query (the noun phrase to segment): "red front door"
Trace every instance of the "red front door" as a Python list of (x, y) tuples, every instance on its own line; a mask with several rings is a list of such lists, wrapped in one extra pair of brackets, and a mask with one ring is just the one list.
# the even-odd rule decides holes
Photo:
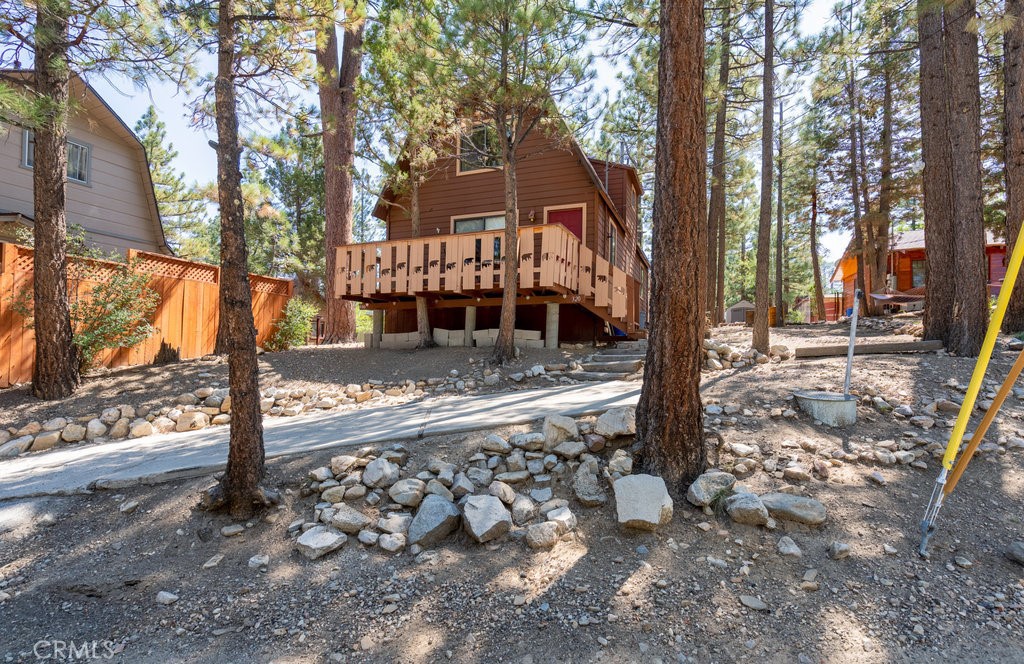
[(583, 240), (583, 207), (566, 209), (552, 210), (548, 211), (547, 222), (553, 224), (560, 224), (564, 226), (574, 234), (581, 240)]

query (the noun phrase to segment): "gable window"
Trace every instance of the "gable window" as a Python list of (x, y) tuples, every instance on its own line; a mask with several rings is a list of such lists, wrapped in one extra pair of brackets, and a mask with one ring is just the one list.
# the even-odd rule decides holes
[(618, 230), (613, 226), (609, 235), (608, 260), (613, 266), (617, 267), (617, 258), (618, 254), (617, 250), (618, 240)]
[(912, 287), (915, 288), (920, 287), (925, 285), (925, 260), (911, 260), (912, 276)]
[[(91, 152), (91, 147), (86, 144), (68, 139), (67, 144), (67, 176), (70, 181), (85, 184), (89, 183)], [(34, 165), (34, 152), (35, 148), (34, 133), (28, 130), (24, 130), (23, 137), (22, 166), (31, 169)]]
[(463, 132), (460, 137), (458, 167), (460, 173), (500, 168), (501, 164), (497, 135), (493, 128), (486, 125), (474, 125), (471, 130)]

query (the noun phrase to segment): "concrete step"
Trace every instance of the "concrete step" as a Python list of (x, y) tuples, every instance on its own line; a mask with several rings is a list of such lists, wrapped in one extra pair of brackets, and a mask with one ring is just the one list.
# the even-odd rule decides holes
[(631, 348), (603, 348), (596, 353), (605, 356), (618, 356), (643, 358), (646, 354), (646, 348), (641, 349)]
[(576, 380), (583, 381), (605, 381), (624, 380), (634, 373), (611, 372), (577, 371), (566, 375)]
[(596, 353), (590, 357), (590, 360), (599, 361), (626, 361), (635, 360), (644, 361), (646, 358), (646, 353), (632, 351), (628, 352), (618, 352), (614, 353), (606, 352), (600, 352)]
[(626, 360), (622, 361), (610, 361), (606, 362), (596, 361), (591, 361), (582, 363), (583, 370), (589, 372), (633, 373), (639, 370), (642, 365), (642, 360)]
[(647, 347), (647, 340), (637, 340), (633, 341), (620, 341), (616, 342), (616, 349), (625, 349), (642, 350), (646, 351)]

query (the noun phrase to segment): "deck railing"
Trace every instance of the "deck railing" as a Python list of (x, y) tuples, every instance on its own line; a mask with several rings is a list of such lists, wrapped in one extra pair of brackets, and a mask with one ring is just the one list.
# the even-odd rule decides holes
[[(369, 301), (404, 295), (431, 293), (466, 293), (499, 290), (504, 287), (505, 235), (502, 230), (338, 246), (335, 280), (337, 297)], [(599, 308), (608, 308), (612, 317), (636, 323), (643, 308), (641, 289), (637, 281), (582, 244), (574, 234), (559, 223), (520, 227), (518, 234), (519, 289), (549, 289), (572, 295), (570, 301), (587, 303)]]

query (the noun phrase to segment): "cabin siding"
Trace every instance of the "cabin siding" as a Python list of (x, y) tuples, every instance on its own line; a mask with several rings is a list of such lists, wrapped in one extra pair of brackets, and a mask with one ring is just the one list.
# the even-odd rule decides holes
[[(87, 241), (103, 250), (124, 253), (130, 248), (156, 252), (167, 252), (159, 233), (148, 182), (143, 174), (143, 169), (148, 169), (143, 148), (131, 138), (127, 138), (108, 126), (115, 122), (105, 106), (78, 83), (73, 88), (73, 100), (80, 109), (69, 118), (69, 140), (90, 145), (89, 183), (84, 184), (73, 181), (67, 182), (67, 222), (85, 228)], [(19, 127), (0, 123), (0, 212), (14, 212), (34, 219), (33, 184), (32, 170), (22, 166), (24, 131)]]

